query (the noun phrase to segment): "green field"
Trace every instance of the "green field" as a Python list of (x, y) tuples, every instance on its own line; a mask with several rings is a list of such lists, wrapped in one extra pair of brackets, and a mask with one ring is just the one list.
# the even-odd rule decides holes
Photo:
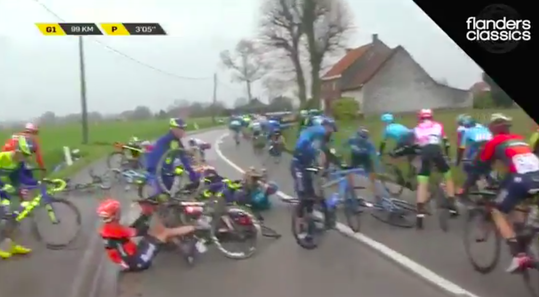
[[(509, 109), (505, 110), (470, 110), (448, 111), (434, 111), (435, 120), (443, 123), (452, 145), (451, 152), (451, 156), (454, 158), (456, 150), (456, 119), (459, 114), (465, 113), (473, 116), (478, 120), (482, 122), (486, 121), (492, 113), (503, 113), (513, 118), (513, 131), (526, 137), (530, 136), (533, 130), (537, 126), (533, 120), (521, 109)], [(376, 146), (378, 147), (382, 137), (384, 126), (380, 120), (380, 116), (372, 116), (361, 120), (350, 122), (342, 122), (338, 123), (339, 130), (334, 137), (336, 150), (340, 148), (343, 140), (345, 140), (361, 126), (366, 127), (369, 131)], [(416, 125), (417, 121), (416, 114), (405, 114), (401, 115), (395, 115), (396, 121), (408, 127), (412, 127)], [(297, 133), (297, 127), (288, 130), (284, 133), (287, 143), (287, 147), (290, 148), (295, 144)], [(454, 175), (458, 182), (463, 182), (464, 176), (460, 169), (454, 169)], [(395, 145), (389, 142), (384, 151), (388, 151)], [(341, 153), (347, 156), (347, 152), (341, 149)]]
[[(80, 124), (56, 125), (44, 126), (40, 127), (40, 139), (45, 163), (49, 172), (58, 164), (63, 161), (63, 146), (80, 149), (84, 158), (72, 166), (54, 175), (63, 176), (68, 176), (78, 171), (90, 163), (102, 157), (112, 151), (112, 144), (117, 141), (122, 142), (128, 141), (130, 137), (136, 136), (140, 139), (153, 139), (165, 133), (168, 128), (168, 119), (154, 119), (143, 121), (123, 121), (94, 123), (89, 126), (89, 145), (82, 145), (82, 129)], [(199, 129), (207, 128), (212, 126), (211, 118), (187, 119), (188, 130), (193, 130), (196, 122)], [(16, 130), (11, 131), (5, 130), (0, 130), (0, 138), (4, 143)]]

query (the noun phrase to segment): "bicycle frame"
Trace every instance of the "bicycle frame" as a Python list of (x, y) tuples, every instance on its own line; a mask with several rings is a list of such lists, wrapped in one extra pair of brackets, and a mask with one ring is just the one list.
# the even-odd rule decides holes
[(133, 183), (135, 179), (136, 180), (140, 179), (141, 180), (146, 180), (148, 179), (148, 175), (146, 174), (140, 173), (134, 170), (124, 170), (126, 171), (122, 171), (121, 173), (124, 178), (128, 183)]
[(340, 197), (345, 197), (347, 191), (350, 186), (347, 177), (350, 174), (354, 174), (360, 176), (364, 176), (365, 172), (363, 168), (352, 168), (354, 169), (340, 170), (330, 172), (329, 177), (330, 181), (322, 185), (321, 187), (324, 188), (330, 187), (338, 183), (339, 190), (338, 191)]
[[(48, 194), (46, 184), (40, 184), (33, 186), (22, 186), (21, 188), (28, 190), (32, 190), (39, 189), (41, 193), (30, 201), (26, 201), (22, 202), (20, 208), (19, 212), (14, 212), (13, 216), (16, 222), (20, 222), (33, 212), (33, 210), (43, 204), (45, 204), (49, 217), (53, 223), (58, 223), (58, 221), (50, 203), (52, 200), (50, 195)], [(54, 191), (60, 191), (66, 187), (66, 183), (62, 181), (64, 183)]]

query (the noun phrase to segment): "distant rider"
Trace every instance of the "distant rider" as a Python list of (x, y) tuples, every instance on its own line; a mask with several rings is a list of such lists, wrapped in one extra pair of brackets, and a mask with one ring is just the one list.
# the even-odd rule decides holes
[(27, 123), (23, 131), (12, 135), (12, 136), (5, 144), (2, 150), (3, 152), (9, 151), (13, 151), (16, 147), (18, 137), (22, 136), (30, 138), (35, 148), (35, 159), (39, 167), (39, 168), (46, 169), (42, 154), (40, 143), (38, 135), (39, 135), (39, 130), (38, 126), (32, 123)]

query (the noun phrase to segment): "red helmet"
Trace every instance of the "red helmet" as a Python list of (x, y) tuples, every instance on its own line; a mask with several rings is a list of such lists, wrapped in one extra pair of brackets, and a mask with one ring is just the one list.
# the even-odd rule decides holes
[(418, 119), (421, 120), (428, 119), (432, 119), (433, 115), (432, 110), (430, 109), (421, 109), (418, 113)]
[(100, 203), (97, 209), (97, 212), (98, 216), (102, 218), (105, 222), (109, 222), (116, 218), (119, 213), (121, 209), (121, 205), (119, 201), (115, 199), (109, 198), (107, 198)]

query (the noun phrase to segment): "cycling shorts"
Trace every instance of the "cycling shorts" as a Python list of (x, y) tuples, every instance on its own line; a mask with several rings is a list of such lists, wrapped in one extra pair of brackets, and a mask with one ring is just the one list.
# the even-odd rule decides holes
[(500, 187), (500, 191), (495, 201), (498, 209), (502, 212), (508, 213), (514, 209), (519, 204), (529, 197), (528, 193), (532, 190), (539, 189), (539, 172), (530, 172), (525, 174), (518, 174), (514, 173), (508, 174), (506, 176), (502, 181)]
[(360, 155), (356, 154), (352, 154), (350, 159), (351, 161), (351, 166), (355, 168), (363, 168), (367, 174), (374, 173), (374, 163), (372, 159), (371, 155), (366, 155), (362, 154)]
[(397, 144), (397, 146), (388, 154), (394, 158), (398, 158), (407, 156), (408, 157), (413, 157), (417, 155), (418, 155), (419, 151), (418, 147), (415, 145), (411, 144), (407, 144), (401, 143), (402, 144)]
[(444, 156), (441, 146), (436, 144), (430, 144), (424, 146), (420, 148), (419, 155), (421, 164), (417, 174), (421, 176), (429, 177), (431, 173), (431, 169), (433, 165), (438, 169), (438, 171), (444, 174), (450, 170), (450, 167)]
[(297, 194), (299, 199), (310, 199), (314, 198), (315, 194), (313, 183), (313, 178), (312, 173), (306, 170), (306, 168), (309, 168), (297, 160), (293, 160), (291, 163), (290, 169), (294, 182), (294, 189)]

